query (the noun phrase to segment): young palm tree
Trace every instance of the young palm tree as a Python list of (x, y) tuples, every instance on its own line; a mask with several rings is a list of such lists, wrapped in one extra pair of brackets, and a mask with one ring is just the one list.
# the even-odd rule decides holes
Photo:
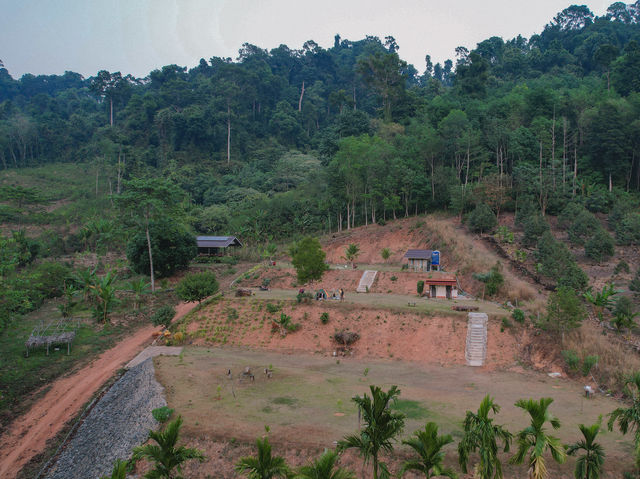
[(352, 400), (358, 405), (361, 412), (364, 426), (358, 434), (348, 436), (338, 442), (338, 452), (350, 448), (357, 448), (366, 465), (370, 459), (373, 464), (373, 478), (378, 479), (379, 468), (387, 476), (388, 472), (385, 464), (379, 462), (379, 455), (380, 451), (392, 452), (393, 448), (392, 442), (404, 427), (404, 415), (390, 410), (390, 406), (400, 394), (400, 390), (394, 385), (386, 393), (379, 387), (370, 385), (371, 397), (365, 394), (361, 397), (356, 395)]
[(415, 432), (413, 437), (402, 442), (410, 447), (418, 454), (418, 458), (404, 462), (401, 471), (401, 477), (408, 470), (416, 471), (423, 474), (427, 479), (434, 477), (445, 476), (454, 479), (458, 477), (452, 469), (444, 467), (443, 462), (445, 454), (442, 448), (446, 445), (454, 441), (451, 435), (438, 436), (438, 426), (433, 422), (428, 422), (425, 427), (424, 431), (420, 430)]
[(625, 391), (631, 398), (632, 402), (629, 408), (617, 408), (609, 414), (608, 428), (611, 432), (615, 423), (617, 423), (619, 429), (624, 435), (629, 431), (634, 432), (635, 452), (635, 464), (637, 469), (640, 470), (640, 371), (632, 374), (625, 382)]
[(142, 296), (150, 292), (150, 284), (143, 278), (136, 280), (131, 280), (129, 283), (129, 288), (133, 291), (134, 295), (134, 307), (137, 311), (140, 307), (140, 305), (142, 298)]
[(297, 474), (295, 474), (296, 479), (355, 479), (355, 474), (351, 471), (340, 467), (336, 467), (336, 463), (339, 456), (337, 452), (332, 450), (325, 450), (321, 456), (310, 464), (299, 468)]
[(115, 463), (112, 472), (110, 476), (103, 476), (102, 479), (126, 479), (128, 462), (118, 459)]
[(549, 405), (553, 402), (553, 398), (542, 398), (538, 401), (531, 399), (518, 401), (514, 404), (529, 413), (531, 422), (529, 426), (518, 433), (517, 438), (518, 449), (516, 453), (509, 461), (513, 464), (522, 464), (528, 452), (529, 453), (528, 462), (529, 467), (528, 474), (530, 479), (543, 479), (547, 477), (547, 471), (544, 453), (548, 450), (555, 461), (561, 464), (566, 461), (566, 452), (559, 439), (546, 433), (545, 425), (548, 421), (554, 429), (560, 428), (560, 422), (548, 410)]
[(345, 250), (345, 254), (342, 258), (349, 262), (351, 262), (353, 266), (355, 263), (356, 258), (358, 257), (360, 253), (360, 249), (358, 245), (353, 243), (350, 243)]
[(256, 442), (258, 453), (257, 457), (250, 456), (241, 458), (236, 465), (236, 471), (247, 475), (248, 479), (259, 479), (288, 478), (291, 472), (287, 465), (284, 458), (279, 456), (272, 456), (271, 447), (267, 436), (263, 439), (258, 438)]
[(144, 475), (149, 479), (181, 479), (180, 473), (182, 464), (188, 460), (195, 459), (201, 462), (205, 459), (201, 451), (193, 448), (187, 448), (183, 446), (176, 447), (182, 422), (181, 415), (177, 419), (169, 423), (164, 430), (154, 431), (149, 431), (149, 438), (157, 443), (158, 445), (148, 444), (134, 448), (133, 453), (133, 460), (135, 461), (144, 458), (150, 461), (154, 464), (154, 468)]
[(575, 479), (599, 479), (604, 462), (605, 456), (604, 450), (600, 444), (594, 441), (601, 427), (601, 416), (597, 423), (587, 426), (580, 424), (579, 428), (582, 433), (584, 438), (569, 446), (567, 450), (567, 454), (572, 456), (582, 449), (586, 453), (579, 457), (576, 463), (574, 474)]
[[(501, 479), (503, 476), (501, 464), (498, 454), (501, 448), (508, 453), (513, 435), (502, 426), (493, 424), (493, 418), (488, 417), (490, 413), (497, 414), (500, 410), (500, 406), (496, 404), (490, 396), (485, 395), (476, 414), (468, 410), (463, 425), (464, 435), (458, 446), (459, 462), (462, 470), (466, 475), (470, 454), (478, 451), (480, 461), (476, 467), (477, 475), (482, 479)], [(498, 443), (502, 441), (502, 447)]]

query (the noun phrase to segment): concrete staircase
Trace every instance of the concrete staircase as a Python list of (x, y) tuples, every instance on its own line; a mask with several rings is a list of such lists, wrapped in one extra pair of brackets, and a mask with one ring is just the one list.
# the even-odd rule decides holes
[(468, 325), (466, 343), (466, 350), (465, 355), (468, 366), (483, 366), (486, 357), (487, 341), (487, 330), (488, 316), (484, 313), (468, 313)]
[(377, 270), (365, 270), (361, 278), (358, 286), (356, 290), (358, 292), (365, 292), (370, 291), (377, 276)]

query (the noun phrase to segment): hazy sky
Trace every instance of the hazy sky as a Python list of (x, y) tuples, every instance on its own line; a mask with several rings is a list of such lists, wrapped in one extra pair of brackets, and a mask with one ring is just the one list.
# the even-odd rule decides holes
[[(368, 34), (383, 37), (393, 35), (400, 47), (399, 55), (423, 72), (425, 54), (430, 53), (434, 62), (454, 57), (454, 47), (461, 45), (472, 48), (480, 41), (494, 35), (509, 39), (520, 33), (527, 37), (542, 30), (555, 14), (571, 4), (570, 0), (327, 0), (320, 1), (282, 0), (0, 0), (0, 58), (15, 79), (28, 72), (35, 74), (59, 74), (69, 69), (88, 77), (103, 69), (144, 77), (152, 70), (172, 63), (189, 67), (196, 66), (200, 58), (208, 59), (215, 56), (236, 58), (242, 43), (247, 42), (269, 49), (285, 44), (298, 50), (306, 40), (312, 39), (325, 48), (331, 47), (336, 32), (344, 39), (359, 40)], [(613, 1), (592, 0), (585, 3), (597, 15), (602, 15)]]

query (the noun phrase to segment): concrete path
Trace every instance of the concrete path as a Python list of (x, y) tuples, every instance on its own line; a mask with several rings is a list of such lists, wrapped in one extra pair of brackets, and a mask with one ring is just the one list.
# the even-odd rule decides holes
[(176, 356), (180, 355), (184, 347), (156, 346), (149, 346), (139, 353), (136, 357), (126, 364), (125, 368), (130, 369), (145, 361), (146, 359), (154, 357), (159, 355)]

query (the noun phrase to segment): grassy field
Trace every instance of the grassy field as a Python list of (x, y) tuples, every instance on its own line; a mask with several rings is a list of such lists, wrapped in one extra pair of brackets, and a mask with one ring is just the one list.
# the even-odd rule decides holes
[[(594, 423), (600, 414), (606, 414), (620, 404), (612, 399), (600, 396), (588, 400), (583, 398), (581, 385), (570, 381), (554, 379), (539, 373), (486, 372), (470, 367), (444, 368), (397, 361), (370, 361), (321, 357), (309, 355), (283, 355), (234, 349), (186, 348), (182, 357), (161, 357), (156, 359), (157, 377), (165, 387), (169, 405), (185, 418), (185, 431), (188, 437), (210, 437), (249, 442), (263, 433), (268, 424), (272, 441), (288, 447), (333, 447), (336, 441), (358, 429), (358, 414), (350, 398), (367, 392), (370, 384), (388, 387), (395, 383), (401, 390), (401, 400), (396, 407), (408, 416), (403, 438), (423, 426), (426, 421), (435, 421), (444, 433), (451, 433), (457, 441), (461, 436), (461, 422), (467, 409), (476, 410), (483, 396), (489, 392), (503, 408), (496, 420), (515, 432), (528, 424), (525, 413), (512, 405), (520, 398), (554, 397), (551, 412), (561, 419), (562, 427), (556, 433), (564, 443), (578, 440), (578, 423)], [(602, 431), (598, 438), (607, 452), (609, 467), (617, 471), (631, 468), (632, 440), (615, 432)], [(245, 367), (251, 367), (256, 377), (255, 382), (238, 378)], [(266, 366), (274, 369), (273, 378), (267, 379), (262, 371)], [(449, 448), (447, 462), (455, 463), (454, 448)], [(573, 466), (572, 458), (562, 471), (567, 473)], [(226, 374), (228, 369), (232, 369), (233, 379), (229, 379)]]
[[(451, 310), (453, 305), (463, 305), (478, 306), (480, 311), (492, 316), (509, 316), (510, 312), (497, 303), (479, 300), (455, 300), (418, 298), (414, 295), (406, 295), (386, 293), (368, 293), (348, 293), (345, 297), (344, 303), (363, 305), (368, 307), (398, 309), (416, 312), (427, 312), (464, 317), (468, 314)], [(292, 289), (271, 289), (267, 291), (255, 290), (256, 299), (273, 300), (295, 300), (298, 292)], [(409, 303), (415, 303), (415, 306), (409, 306)]]

